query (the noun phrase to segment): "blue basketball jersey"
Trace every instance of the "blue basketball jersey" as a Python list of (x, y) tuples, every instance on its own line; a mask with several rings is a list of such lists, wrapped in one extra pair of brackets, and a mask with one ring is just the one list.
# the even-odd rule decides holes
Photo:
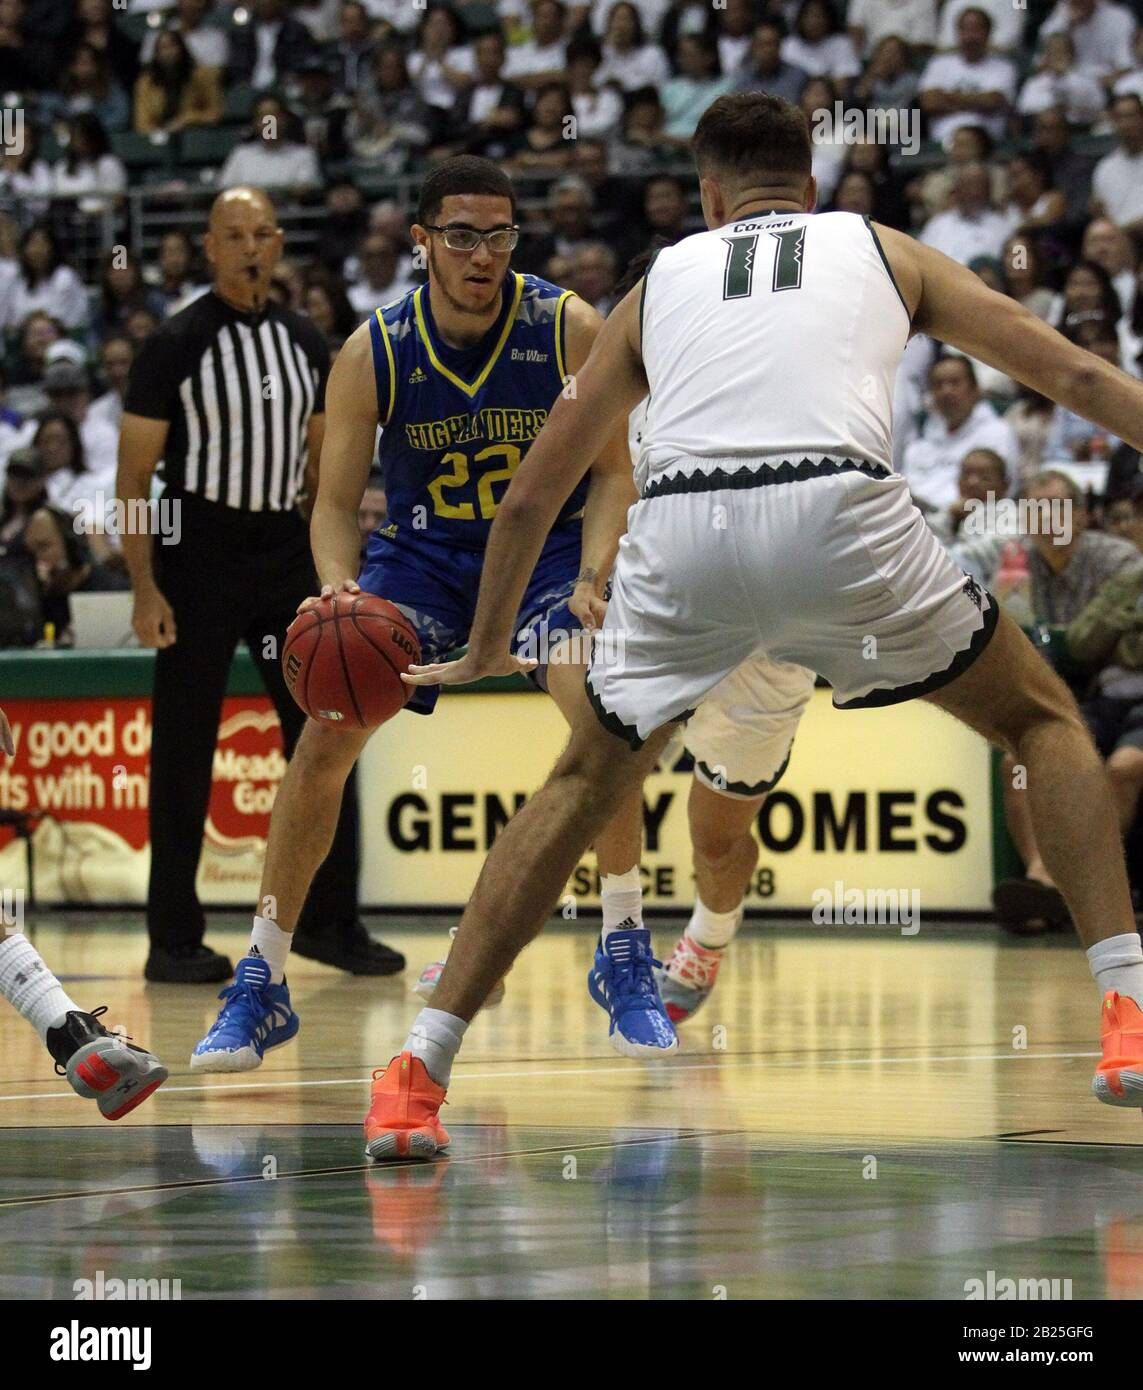
[[(475, 346), (459, 350), (443, 342), (433, 322), (427, 285), (377, 310), (370, 321), (381, 437), (379, 458), (384, 474), (389, 517), (381, 535), (408, 542), (424, 537), (466, 550), (483, 551), (498, 506), (510, 480), (565, 385), (564, 307), (571, 293), (531, 274), (507, 273), (501, 311), (496, 323)], [(581, 514), (589, 482), (585, 475), (561, 511), (557, 525)]]

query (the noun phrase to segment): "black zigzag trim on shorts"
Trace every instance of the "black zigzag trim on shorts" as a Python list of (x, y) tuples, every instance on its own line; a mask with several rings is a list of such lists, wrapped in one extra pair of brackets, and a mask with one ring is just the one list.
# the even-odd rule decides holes
[(691, 494), (724, 489), (737, 490), (803, 481), (850, 472), (859, 472), (876, 479), (888, 479), (896, 476), (890, 468), (872, 461), (846, 458), (815, 461), (804, 457), (798, 464), (788, 460), (778, 465), (743, 466), (731, 472), (721, 467), (710, 471), (660, 477), (650, 482), (641, 495), (644, 500), (665, 495)]
[[(752, 797), (763, 795), (773, 789), (781, 779), (787, 770), (792, 751), (792, 744), (791, 749), (773, 777), (751, 784), (744, 782), (729, 782), (722, 788), (710, 788), (714, 790), (721, 790), (737, 796)], [(704, 762), (697, 759), (696, 764), (708, 781), (713, 783), (717, 781), (717, 774)]]
[(999, 617), (999, 606), (994, 596), (970, 579), (963, 588), (972, 602), (979, 602), (973, 592), (988, 596), (990, 606), (983, 611), (983, 624), (974, 634), (968, 646), (956, 654), (948, 667), (920, 681), (897, 688), (873, 690), (868, 695), (840, 703), (834, 701), (834, 707), (843, 710), (885, 706), (900, 703), (926, 695), (947, 685), (971, 666), (987, 646), (995, 631)]
[[(610, 733), (624, 741), (634, 751), (641, 749), (646, 741), (638, 735), (636, 728), (627, 724), (604, 708), (598, 695), (591, 685), (587, 674), (585, 674), (585, 690), (592, 708), (603, 727)], [(691, 708), (665, 723), (685, 723), (695, 715), (695, 709)]]

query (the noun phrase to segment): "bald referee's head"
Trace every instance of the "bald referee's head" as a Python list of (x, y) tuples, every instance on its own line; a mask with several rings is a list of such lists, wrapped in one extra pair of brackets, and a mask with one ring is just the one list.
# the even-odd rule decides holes
[(798, 106), (761, 92), (753, 91), (721, 95), (706, 109), (696, 126), (692, 147), (700, 180), (700, 194), (707, 228), (722, 227), (736, 218), (764, 208), (813, 211), (816, 200), (817, 186), (812, 174), (812, 146), (807, 118)]
[(282, 254), (284, 235), (278, 224), (274, 204), (263, 191), (249, 187), (233, 187), (219, 194), (212, 205), (204, 246), (207, 258), (212, 268), (214, 289), (226, 301), (243, 310), (262, 310), (267, 300), (273, 271)]

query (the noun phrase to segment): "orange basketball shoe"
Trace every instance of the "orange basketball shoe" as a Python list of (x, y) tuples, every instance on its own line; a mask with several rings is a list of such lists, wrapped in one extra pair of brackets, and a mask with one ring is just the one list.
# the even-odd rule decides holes
[(1143, 1108), (1143, 1012), (1132, 998), (1110, 991), (1104, 995), (1102, 1017), (1102, 1059), (1098, 1065), (1092, 1083), (1092, 1089), (1097, 1098), (1107, 1104), (1124, 1107)]
[(397, 1158), (430, 1158), (450, 1144), (450, 1137), (438, 1118), (439, 1107), (445, 1103), (445, 1089), (432, 1080), (422, 1060), (405, 1051), (393, 1058), (387, 1067), (374, 1072), (370, 1108), (364, 1122), (367, 1157), (374, 1161)]

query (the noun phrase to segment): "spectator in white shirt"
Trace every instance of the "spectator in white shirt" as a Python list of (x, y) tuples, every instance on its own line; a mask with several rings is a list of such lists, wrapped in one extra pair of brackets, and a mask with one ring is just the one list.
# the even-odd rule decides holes
[(527, 42), (509, 47), (502, 76), (525, 90), (536, 90), (547, 83), (562, 79), (564, 75), (566, 52), (566, 10), (560, 0), (535, 0), (533, 8), (532, 36)]
[[(167, 27), (180, 32), (197, 66), (223, 70), (227, 65), (229, 53), (228, 37), (222, 29), (205, 21), (211, 7), (208, 0), (176, 0), (176, 17), (168, 21)], [(152, 60), (159, 29), (149, 29), (143, 40), (139, 61), (144, 65)]]
[(427, 10), (422, 21), (416, 46), (407, 59), (408, 73), (423, 102), (430, 107), (451, 111), (458, 94), (467, 86), (475, 72), (475, 59), (470, 46), (466, 45), (463, 27), (456, 15), (446, 7), (435, 5)]
[(572, 40), (568, 45), (566, 56), (568, 82), (577, 123), (577, 139), (608, 138), (617, 131), (623, 116), (623, 100), (615, 88), (598, 83), (598, 71), (602, 62), (602, 49), (597, 39), (592, 35)]
[[(391, 26), (401, 34), (410, 34), (417, 26), (423, 12), (407, 0), (360, 0), (370, 22), (382, 21)], [(520, 0), (521, 12), (523, 9), (522, 0)]]
[(127, 173), (122, 161), (110, 151), (110, 142), (101, 121), (92, 112), (75, 115), (68, 123), (69, 141), (67, 155), (55, 164), (53, 172), (53, 188), (56, 195), (75, 198), (80, 212), (99, 216), (114, 207), (127, 188)]
[(1105, 322), (1113, 326), (1119, 345), (1119, 353), (1126, 369), (1138, 375), (1137, 348), (1130, 318), (1123, 314), (1121, 301), (1109, 274), (1102, 264), (1081, 259), (1069, 268), (1063, 287), (1063, 304), (1055, 325), (1065, 335), (1076, 339), (1084, 325), (1093, 322)]
[(90, 304), (88, 295), (77, 273), (63, 261), (58, 241), (53, 231), (45, 225), (34, 225), (21, 237), (18, 273), (7, 296), (4, 328), (11, 329), (19, 327), (33, 311), (42, 311), (69, 329), (86, 328), (90, 317)]
[(929, 392), (934, 413), (926, 422), (922, 436), (906, 448), (901, 470), (916, 503), (923, 511), (947, 511), (958, 498), (960, 466), (966, 454), (977, 448), (990, 448), (1002, 458), (1010, 481), (1013, 476), (1018, 454), (1016, 436), (990, 404), (982, 400), (971, 361), (961, 356), (939, 357), (929, 371)]
[(752, 0), (724, 0), (724, 8), (716, 9), (717, 25), (716, 33), (721, 70), (725, 74), (733, 74), (746, 60), (749, 54), (755, 22), (755, 12)]
[(311, 147), (289, 138), (287, 132), (291, 118), (282, 100), (271, 94), (260, 98), (255, 106), (252, 137), (232, 149), (218, 175), (218, 187), (222, 189), (244, 185), (265, 188), (289, 188), (301, 192), (320, 186), (322, 179), (317, 155)]
[[(808, 80), (803, 88), (799, 104), (809, 123), (812, 136), (812, 172), (818, 186), (818, 203), (823, 206), (830, 202), (853, 146), (845, 142), (841, 123), (831, 120), (819, 126), (814, 123), (817, 112), (824, 110), (832, 115), (835, 92), (831, 81), (824, 77), (813, 77)], [(818, 131), (829, 131), (833, 137), (829, 140), (818, 138)]]
[(40, 416), (33, 444), (46, 464), (45, 488), (52, 504), (75, 512), (83, 505), (92, 505), (101, 493), (106, 504), (113, 504), (115, 495), (116, 469), (114, 450), (109, 467), (105, 461), (103, 468), (94, 467), (86, 454), (80, 431), (71, 416), (54, 408)]
[(375, 232), (369, 234), (361, 244), (358, 261), (360, 278), (348, 288), (348, 298), (353, 308), (363, 321), (377, 308), (399, 298), (417, 283), (401, 264), (400, 247), (394, 239), (383, 233)]
[(613, 82), (626, 92), (649, 86), (658, 87), (670, 77), (670, 69), (665, 52), (656, 44), (646, 42), (640, 13), (629, 0), (618, 0), (609, 12), (603, 43), (603, 61), (595, 76), (599, 84)]
[(1134, 93), (1143, 97), (1143, 23), (1136, 30), (1133, 45), (1134, 62), (1131, 70), (1114, 81), (1113, 90), (1115, 95)]
[(1103, 114), (1105, 103), (1104, 89), (1096, 76), (1077, 67), (1073, 41), (1067, 31), (1060, 31), (1047, 38), (1035, 73), (1026, 80), (1019, 93), (1016, 110), (1023, 115), (1033, 115), (1050, 108), (1061, 108), (1070, 124), (1088, 127)]
[(882, 39), (892, 36), (900, 38), (916, 48), (925, 49), (934, 47), (937, 33), (936, 7), (931, 0), (850, 0), (847, 16), (848, 31), (857, 51), (868, 58)]
[(1108, 218), (1096, 217), (1085, 228), (1081, 245), (1081, 258), (1102, 266), (1109, 276), (1125, 315), (1132, 315), (1136, 296), (1136, 275), (1138, 256), (1133, 239), (1127, 233)]
[(799, 9), (794, 33), (784, 40), (781, 49), (781, 59), (804, 70), (812, 76), (827, 77), (832, 83), (839, 96), (851, 80), (860, 74), (861, 64), (851, 39), (840, 29), (829, 0), (804, 0)]
[(122, 422), (123, 407), (130, 371), (135, 355), (135, 344), (126, 334), (114, 333), (106, 338), (102, 344), (99, 352), (103, 377), (108, 390), (91, 402), (87, 412), (87, 418), (99, 425), (108, 426), (118, 434)]
[(38, 154), (38, 138), (34, 122), (26, 121), (22, 141), (0, 145), (0, 195), (14, 199), (24, 214), (39, 218), (47, 215), (54, 186), (51, 166)]
[(1111, 82), (1132, 67), (1132, 43), (1136, 28), (1135, 20), (1127, 8), (1110, 0), (1059, 0), (1039, 30), (1041, 42), (1054, 32), (1066, 31), (1071, 35), (1079, 67)]
[(209, 289), (209, 284), (202, 283), (194, 272), (196, 258), (195, 249), (188, 235), (180, 230), (164, 233), (159, 244), (157, 265), (144, 271), (145, 280), (157, 289), (164, 303), (166, 317), (177, 312)]
[(931, 137), (947, 147), (955, 130), (966, 124), (983, 126), (995, 141), (1004, 138), (1007, 115), (1016, 92), (1016, 72), (1011, 62), (988, 53), (992, 25), (990, 16), (974, 5), (962, 11), (957, 21), (958, 49), (953, 53), (939, 54), (930, 60), (919, 81), (919, 99), (922, 110), (929, 119)]
[(999, 258), (1011, 227), (1008, 218), (993, 209), (989, 203), (991, 181), (987, 165), (969, 164), (961, 167), (955, 179), (951, 193), (952, 206), (948, 211), (934, 215), (926, 224), (920, 236), (922, 242), (939, 250), (965, 266), (981, 256)]
[[(569, 33), (574, 33), (578, 29), (586, 10), (590, 9), (590, 24), (592, 32), (602, 40), (606, 32), (609, 16), (615, 0), (591, 0), (590, 5), (580, 3), (572, 5), (568, 26)], [(644, 33), (651, 36), (659, 36), (665, 17), (672, 8), (672, 0), (634, 0)], [(705, 8), (709, 5), (709, 0), (701, 0)]]
[(1092, 212), (1105, 214), (1121, 227), (1133, 234), (1143, 231), (1143, 97), (1133, 94), (1114, 96), (1110, 109), (1118, 146), (1096, 164), (1092, 184)]
[(957, 45), (957, 21), (966, 8), (977, 8), (987, 15), (991, 23), (990, 47), (997, 53), (1013, 53), (1021, 47), (1027, 13), (1026, 5), (1018, 3), (1014, 0), (946, 0), (941, 10), (937, 41), (938, 50), (953, 50)]

